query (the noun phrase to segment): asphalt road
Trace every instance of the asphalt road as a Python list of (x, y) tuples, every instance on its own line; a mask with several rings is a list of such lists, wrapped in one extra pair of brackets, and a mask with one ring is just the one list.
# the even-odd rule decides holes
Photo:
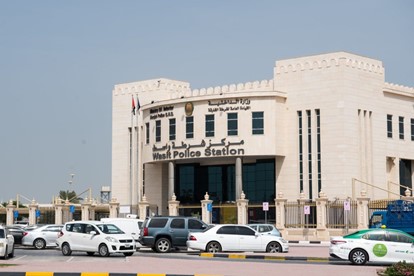
[[(198, 252), (191, 251), (178, 251), (165, 254), (157, 254), (148, 249), (142, 249), (129, 258), (120, 254), (104, 258), (96, 255), (91, 257), (82, 252), (74, 253), (70, 256), (64, 256), (56, 249), (37, 250), (31, 249), (16, 249), (14, 258), (7, 260), (0, 260), (0, 264), (15, 264), (12, 266), (0, 267), (0, 272), (12, 271), (17, 272), (40, 271), (65, 272), (81, 272), (156, 273), (183, 275), (205, 274), (212, 275), (224, 275), (228, 276), (237, 275), (255, 276), (260, 275), (287, 275), (291, 276), (304, 274), (308, 276), (317, 275), (354, 276), (363, 275), (376, 275), (376, 271), (383, 267), (374, 265), (358, 266), (351, 265), (349, 262), (329, 260), (328, 246), (322, 245), (291, 245), (289, 253), (252, 253), (222, 254), (228, 257), (201, 257)], [(261, 256), (279, 257), (271, 260), (264, 260)], [(247, 259), (246, 256), (255, 256), (256, 257)], [(283, 261), (281, 258), (289, 259)]]

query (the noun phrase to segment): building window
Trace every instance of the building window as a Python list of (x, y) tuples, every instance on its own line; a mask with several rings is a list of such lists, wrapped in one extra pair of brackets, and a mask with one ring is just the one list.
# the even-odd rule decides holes
[(214, 114), (210, 114), (205, 116), (205, 136), (208, 137), (214, 137), (215, 133)]
[(169, 140), (172, 141), (176, 139), (176, 120), (175, 118), (171, 118), (170, 120), (169, 118)]
[(300, 192), (304, 191), (303, 190), (303, 134), (302, 115), (302, 111), (299, 111), (297, 112), (298, 116), (298, 135), (299, 157), (299, 178)]
[(318, 109), (315, 110), (316, 116), (316, 121), (317, 127), (316, 125), (317, 135), (317, 162), (318, 178), (317, 176), (318, 182), (318, 191), (321, 191), (322, 189), (321, 176), (321, 132), (320, 127), (321, 129), (320, 122), (320, 110)]
[(411, 121), (411, 141), (414, 141), (414, 118), (412, 118)]
[(162, 121), (158, 120), (156, 122), (156, 132), (155, 137), (156, 142), (160, 142), (161, 140), (161, 122)]
[(194, 120), (193, 116), (189, 116), (187, 117), (186, 118), (186, 138), (193, 138), (194, 136)]
[(264, 112), (252, 112), (252, 134), (264, 134)]
[(146, 144), (149, 144), (150, 142), (150, 128), (149, 123), (147, 123), (145, 124), (146, 128)]
[(403, 140), (404, 138), (404, 117), (401, 117), (400, 115), (399, 120), (399, 138)]
[(308, 150), (308, 175), (309, 183), (308, 181), (309, 187), (309, 197), (311, 200), (313, 192), (312, 191), (312, 135), (311, 128), (312, 130), (311, 119), (311, 111), (309, 110), (306, 111), (307, 119), (307, 130), (308, 146), (307, 144)]
[(387, 136), (388, 138), (392, 138), (392, 115), (387, 115)]
[(228, 113), (227, 116), (227, 120), (228, 136), (233, 136), (238, 135), (238, 114), (236, 113)]

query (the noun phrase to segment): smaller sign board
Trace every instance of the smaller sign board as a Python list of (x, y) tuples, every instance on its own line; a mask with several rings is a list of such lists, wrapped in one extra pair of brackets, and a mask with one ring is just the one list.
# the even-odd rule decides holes
[(16, 209), (14, 212), (13, 210), (13, 214), (14, 218), (18, 218), (19, 213)]
[(131, 213), (130, 208), (130, 206), (120, 206), (119, 212), (122, 214), (127, 214)]
[(351, 210), (350, 201), (346, 200), (345, 202), (344, 200), (344, 210), (346, 211), (350, 211)]
[(304, 214), (306, 215), (310, 215), (310, 206), (309, 205), (305, 205), (304, 208)]
[(212, 212), (213, 208), (212, 203), (208, 203), (207, 206), (207, 211)]
[(268, 211), (269, 209), (269, 202), (263, 202), (263, 211)]
[(36, 218), (38, 218), (42, 215), (41, 214), (40, 210), (36, 210), (35, 212)]

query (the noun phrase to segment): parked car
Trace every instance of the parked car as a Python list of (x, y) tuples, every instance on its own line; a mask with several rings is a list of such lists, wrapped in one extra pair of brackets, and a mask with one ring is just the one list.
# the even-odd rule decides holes
[(282, 235), (280, 231), (272, 224), (248, 224), (248, 226), (249, 226), (261, 234), (265, 234), (272, 235), (280, 237), (282, 237)]
[(14, 257), (14, 239), (13, 235), (11, 235), (6, 227), (0, 225), (0, 256), (3, 257), (6, 261), (6, 259)]
[(288, 242), (280, 237), (272, 235), (262, 235), (250, 227), (245, 225), (227, 224), (217, 225), (203, 232), (197, 233), (190, 233), (188, 237), (187, 244), (187, 248), (198, 250), (215, 253), (215, 252), (228, 251), (238, 251), (277, 252), (288, 252), (289, 248)]
[(393, 229), (365, 229), (340, 237), (331, 237), (329, 252), (331, 257), (347, 260), (356, 265), (363, 265), (368, 262), (395, 263), (400, 261), (404, 261), (408, 263), (414, 263), (414, 249), (413, 247), (414, 237), (402, 231)]
[(90, 256), (94, 255), (94, 253), (98, 253), (101, 256), (106, 257), (113, 253), (121, 253), (127, 256), (133, 255), (136, 250), (136, 245), (134, 240), (131, 236), (124, 233), (123, 231), (113, 224), (105, 223), (98, 221), (74, 221), (70, 222), (67, 222), (62, 229), (57, 240), (57, 244), (63, 255), (68, 256), (72, 255), (72, 251), (81, 251), (85, 252)]
[(24, 228), (23, 228), (19, 226), (6, 226), (6, 228), (9, 232), (9, 234), (13, 235), (14, 239), (14, 244), (21, 244), (23, 236), (24, 231), (25, 232)]
[(144, 220), (133, 218), (103, 218), (102, 217), (101, 222), (114, 224), (115, 225), (122, 230), (126, 234), (130, 235), (134, 238), (136, 245), (137, 249), (143, 246), (141, 244), (139, 241), (140, 231)]
[(140, 235), (140, 243), (145, 246), (151, 247), (155, 251), (161, 253), (165, 253), (176, 247), (185, 247), (189, 232), (198, 232), (203, 231), (209, 227), (209, 226), (199, 219), (191, 217), (167, 216), (162, 216), (158, 217), (150, 217), (145, 220)]
[(56, 225), (52, 224), (50, 225), (44, 225), (36, 228), (30, 229), (25, 229), (21, 243), (22, 245), (27, 246), (32, 246), (36, 249), (44, 249), (47, 247), (56, 247), (56, 241), (61, 230), (64, 225)]

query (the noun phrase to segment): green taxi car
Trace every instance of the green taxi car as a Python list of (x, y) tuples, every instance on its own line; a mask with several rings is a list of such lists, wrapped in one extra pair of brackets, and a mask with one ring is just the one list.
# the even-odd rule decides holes
[(365, 229), (340, 237), (331, 237), (329, 252), (331, 257), (348, 260), (353, 264), (358, 265), (362, 265), (368, 262), (393, 263), (404, 261), (408, 263), (414, 263), (414, 237), (402, 231), (393, 229)]

